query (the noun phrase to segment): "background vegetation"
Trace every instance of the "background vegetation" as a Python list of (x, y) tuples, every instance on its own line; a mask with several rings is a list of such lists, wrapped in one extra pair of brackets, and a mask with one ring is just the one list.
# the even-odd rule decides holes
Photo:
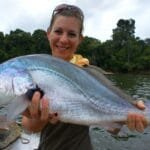
[[(125, 72), (146, 71), (150, 71), (150, 38), (145, 39), (143, 40), (138, 37), (135, 37), (135, 20), (131, 19), (126, 20), (120, 19), (117, 23), (117, 27), (112, 30), (112, 38), (103, 42), (97, 39), (90, 37), (85, 37), (83, 41), (80, 45), (77, 53), (81, 54), (89, 59), (91, 63), (104, 69), (113, 71), (118, 72)], [(24, 31), (20, 29), (16, 29), (15, 31), (10, 31), (10, 33), (5, 35), (3, 32), (0, 32), (0, 62), (2, 62), (13, 57), (29, 54), (38, 53), (51, 53), (48, 41), (46, 36), (46, 32), (44, 30), (38, 29), (33, 32), (33, 34)]]

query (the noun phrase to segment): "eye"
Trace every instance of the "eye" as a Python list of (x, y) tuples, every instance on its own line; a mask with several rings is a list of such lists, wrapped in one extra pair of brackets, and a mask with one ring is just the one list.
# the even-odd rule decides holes
[(55, 30), (54, 32), (59, 35), (63, 33), (62, 32), (61, 30)]
[(71, 32), (67, 34), (70, 36), (68, 37), (76, 37), (77, 35), (75, 34), (77, 33)]

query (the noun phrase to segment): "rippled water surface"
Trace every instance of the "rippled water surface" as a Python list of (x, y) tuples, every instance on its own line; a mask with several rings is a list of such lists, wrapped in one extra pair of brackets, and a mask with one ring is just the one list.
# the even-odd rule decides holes
[(129, 94), (133, 96), (144, 98), (149, 98), (150, 100), (150, 75), (137, 75), (133, 74), (135, 75), (129, 74), (119, 74), (115, 75), (108, 76), (108, 78), (109, 78), (118, 86), (124, 90)]
[[(94, 150), (150, 150), (150, 126), (143, 132), (145, 133), (141, 133), (133, 132), (129, 131), (125, 126), (122, 131), (117, 138), (112, 136), (107, 132), (103, 129), (97, 128), (91, 129), (91, 134), (92, 142), (94, 146)], [(112, 80), (114, 84), (118, 86), (122, 89), (127, 93), (131, 95), (135, 98), (149, 99), (150, 101), (150, 75), (140, 75), (122, 74), (115, 74), (107, 77)]]

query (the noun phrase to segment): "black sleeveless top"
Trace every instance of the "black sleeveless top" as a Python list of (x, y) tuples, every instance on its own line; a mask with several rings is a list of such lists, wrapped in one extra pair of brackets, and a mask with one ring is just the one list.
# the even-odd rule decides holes
[(39, 146), (38, 150), (92, 150), (92, 148), (89, 133), (89, 127), (87, 126), (76, 125), (72, 124), (62, 123), (58, 123), (53, 125), (51, 124), (49, 124), (42, 130), (40, 140)]

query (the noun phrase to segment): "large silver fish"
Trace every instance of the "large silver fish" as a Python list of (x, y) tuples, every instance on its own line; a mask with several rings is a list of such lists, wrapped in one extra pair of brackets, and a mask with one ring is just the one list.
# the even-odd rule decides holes
[(25, 95), (31, 89), (38, 87), (44, 91), (45, 95), (49, 100), (51, 112), (57, 112), (60, 119), (63, 122), (86, 125), (100, 125), (108, 123), (121, 121), (125, 121), (129, 112), (135, 112), (144, 114), (149, 120), (150, 116), (150, 107), (149, 103), (145, 111), (140, 111), (128, 101), (131, 97), (124, 94), (110, 84), (111, 83), (100, 74), (99, 78), (91, 76), (91, 73), (84, 70), (72, 64), (46, 54), (38, 54), (32, 55), (23, 56), (12, 59), (5, 62), (0, 65), (0, 106), (7, 106), (6, 114), (5, 114), (8, 119), (12, 119), (25, 110), (28, 106), (30, 102)]

